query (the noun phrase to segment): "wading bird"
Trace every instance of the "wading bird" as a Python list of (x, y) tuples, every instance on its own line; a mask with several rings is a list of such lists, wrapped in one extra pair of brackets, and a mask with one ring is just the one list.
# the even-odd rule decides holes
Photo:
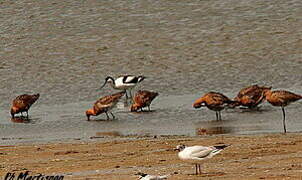
[(195, 169), (196, 175), (199, 174), (201, 174), (200, 162), (206, 159), (212, 158), (215, 155), (219, 153), (225, 148), (229, 146), (230, 145), (226, 145), (208, 146), (210, 147), (204, 146), (192, 146), (188, 147), (184, 145), (178, 145), (175, 150), (177, 150), (179, 151), (178, 156), (180, 159), (188, 162), (192, 164), (195, 164)]
[(115, 119), (115, 117), (111, 111), (116, 105), (121, 97), (126, 93), (124, 92), (120, 92), (111, 95), (105, 96), (101, 98), (97, 101), (94, 104), (93, 108), (87, 110), (86, 113), (87, 118), (88, 122), (90, 120), (90, 116), (97, 116), (102, 113), (105, 113), (107, 117), (107, 120), (111, 119), (110, 118), (108, 114), (109, 111), (113, 119)]
[(199, 108), (203, 106), (206, 106), (207, 108), (216, 112), (216, 118), (217, 120), (221, 120), (221, 113), (220, 111), (224, 109), (227, 105), (228, 106), (234, 102), (224, 95), (220, 93), (214, 92), (210, 92), (208, 93), (207, 93), (203, 96), (195, 101), (193, 105), (194, 108)]
[(100, 89), (101, 89), (107, 84), (105, 83), (110, 83), (110, 84), (114, 89), (123, 90), (125, 91), (126, 95), (126, 99), (128, 99), (127, 89), (129, 92), (129, 96), (132, 97), (131, 91), (138, 83), (142, 82), (145, 78), (144, 76), (140, 76), (124, 75), (126, 76), (117, 77), (119, 78), (115, 79), (112, 77), (111, 76), (107, 76), (104, 83), (101, 87)]
[(283, 114), (283, 121), (284, 133), (286, 133), (285, 113), (285, 109), (284, 108), (291, 103), (299, 100), (302, 99), (302, 96), (288, 91), (282, 90), (270, 91), (272, 90), (265, 90), (265, 92), (264, 94), (266, 99), (270, 104), (274, 106), (278, 106), (281, 107)]
[(36, 102), (40, 95), (38, 94), (31, 95), (25, 94), (18, 96), (13, 100), (11, 110), (11, 115), (13, 119), (16, 113), (21, 113), (22, 118), (23, 116), (22, 112), (26, 112), (26, 118), (28, 118), (28, 111), (32, 105), (33, 104)]
[(141, 91), (138, 91), (133, 99), (134, 102), (133, 103), (131, 106), (131, 111), (138, 111), (140, 109), (142, 112), (144, 107), (148, 107), (149, 112), (150, 110), (150, 105), (154, 98), (155, 98), (159, 95), (158, 94), (157, 92), (153, 92), (144, 90), (139, 90)]
[(235, 107), (236, 106), (244, 106), (249, 108), (250, 109), (255, 108), (261, 103), (265, 100), (264, 94), (264, 90), (269, 90), (272, 88), (270, 87), (260, 86), (256, 85), (252, 85), (252, 86), (247, 87), (240, 90), (240, 91), (237, 95), (234, 100), (236, 102), (231, 105), (231, 106)]

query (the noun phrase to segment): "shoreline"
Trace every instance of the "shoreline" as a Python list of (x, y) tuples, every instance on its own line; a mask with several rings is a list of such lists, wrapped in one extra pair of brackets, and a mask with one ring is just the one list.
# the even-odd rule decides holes
[[(46, 175), (64, 175), (66, 179), (138, 179), (136, 172), (142, 172), (157, 175), (171, 174), (169, 179), (197, 179), (201, 178), (209, 179), (213, 178), (218, 179), (288, 179), (301, 179), (302, 175), (302, 133), (290, 133), (286, 134), (276, 133), (277, 134), (245, 135), (213, 135), (189, 137), (190, 136), (175, 136), (141, 137), (112, 138), (108, 141), (85, 141), (62, 143), (55, 142), (42, 144), (32, 144), (9, 146), (0, 146), (1, 151), (0, 156), (3, 160), (0, 165), (0, 177), (4, 177), (9, 172), (13, 172), (18, 173), (27, 171), (31, 171), (31, 176), (40, 173)], [(203, 175), (193, 175), (194, 171), (193, 165), (184, 162), (178, 159), (177, 154), (173, 149), (178, 144), (209, 146), (219, 144), (232, 144), (218, 155), (208, 160), (201, 162)]]

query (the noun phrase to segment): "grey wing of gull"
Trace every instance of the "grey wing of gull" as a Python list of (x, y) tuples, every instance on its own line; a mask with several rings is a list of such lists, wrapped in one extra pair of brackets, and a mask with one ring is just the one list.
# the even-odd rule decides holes
[(191, 156), (195, 158), (204, 158), (208, 156), (212, 153), (214, 149), (210, 147), (199, 146), (196, 146), (192, 147), (192, 149)]

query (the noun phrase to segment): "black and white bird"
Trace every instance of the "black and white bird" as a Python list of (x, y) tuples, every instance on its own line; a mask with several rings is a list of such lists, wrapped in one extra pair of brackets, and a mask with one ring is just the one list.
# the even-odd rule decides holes
[(165, 180), (167, 179), (169, 175), (158, 176), (154, 175), (150, 175), (143, 173), (140, 172), (134, 175), (138, 175), (140, 176), (139, 179), (142, 180)]
[(101, 89), (107, 84), (105, 83), (110, 83), (111, 86), (115, 89), (120, 90), (124, 90), (126, 93), (126, 98), (128, 99), (127, 89), (129, 92), (129, 96), (132, 97), (131, 91), (138, 83), (142, 82), (145, 78), (144, 76), (138, 76), (128, 75), (124, 75), (126, 76), (121, 76), (115, 79), (113, 77), (109, 76), (107, 76), (104, 83), (101, 87), (100, 89)]
[(192, 164), (195, 164), (196, 175), (199, 174), (201, 174), (200, 162), (206, 159), (212, 158), (215, 155), (219, 153), (225, 148), (229, 146), (230, 145), (224, 145), (208, 146), (210, 147), (204, 146), (192, 146), (188, 147), (184, 145), (178, 145), (175, 150), (177, 150), (179, 151), (178, 156), (180, 159), (188, 162)]

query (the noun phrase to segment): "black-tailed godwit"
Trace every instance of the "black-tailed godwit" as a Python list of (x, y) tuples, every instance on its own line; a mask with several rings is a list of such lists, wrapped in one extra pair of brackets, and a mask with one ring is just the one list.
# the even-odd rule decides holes
[(270, 87), (260, 86), (256, 85), (252, 85), (252, 86), (247, 87), (240, 90), (240, 91), (237, 95), (234, 100), (236, 102), (232, 105), (237, 106), (244, 106), (250, 108), (250, 109), (255, 108), (261, 103), (265, 100), (264, 94), (264, 90), (269, 90), (272, 88)]
[(28, 119), (28, 111), (32, 105), (36, 102), (40, 95), (38, 94), (31, 95), (25, 94), (18, 96), (13, 100), (11, 110), (11, 115), (13, 119), (16, 113), (21, 113), (21, 116), (23, 116), (22, 112), (26, 112), (26, 116)]
[(153, 92), (144, 90), (139, 90), (141, 91), (138, 91), (133, 99), (134, 102), (133, 103), (131, 106), (131, 111), (138, 111), (140, 109), (142, 112), (144, 107), (148, 107), (149, 112), (150, 110), (150, 105), (154, 98), (158, 96), (158, 94), (157, 92)]
[(216, 118), (217, 120), (221, 120), (221, 113), (220, 111), (224, 109), (227, 105), (228, 106), (234, 102), (224, 95), (220, 93), (216, 92), (210, 92), (208, 93), (196, 100), (193, 105), (194, 108), (199, 108), (203, 106), (206, 106), (207, 108), (216, 112)]
[(111, 111), (116, 105), (121, 97), (126, 93), (124, 92), (120, 92), (111, 95), (105, 96), (101, 98), (95, 102), (93, 108), (87, 110), (86, 113), (87, 118), (88, 122), (90, 120), (90, 116), (97, 116), (102, 113), (105, 113), (107, 117), (107, 120), (111, 119), (110, 118), (108, 114), (109, 111), (113, 119), (115, 119), (115, 117)]
[(291, 103), (299, 100), (302, 99), (302, 96), (288, 91), (282, 90), (270, 91), (272, 90), (265, 90), (265, 92), (264, 94), (266, 99), (270, 104), (274, 106), (278, 106), (281, 107), (283, 114), (283, 121), (284, 133), (286, 133), (285, 113), (285, 109), (284, 108)]

